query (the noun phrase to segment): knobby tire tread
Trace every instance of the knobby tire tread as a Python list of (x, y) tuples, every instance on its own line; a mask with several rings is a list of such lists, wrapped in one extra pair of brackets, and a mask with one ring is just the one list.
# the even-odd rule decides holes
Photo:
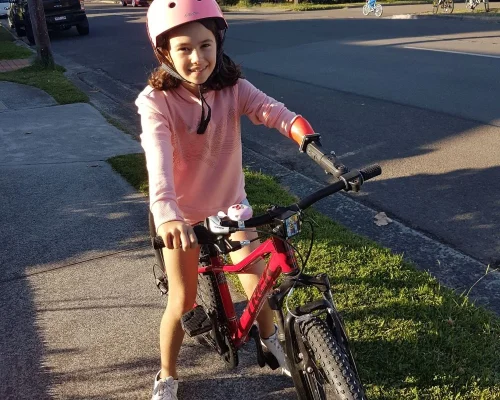
[[(204, 308), (207, 313), (214, 310), (217, 312), (218, 319), (225, 314), (219, 292), (215, 290), (217, 283), (217, 278), (213, 272), (206, 272), (208, 273), (198, 274), (198, 286), (197, 290), (196, 303)], [(239, 364), (238, 363), (238, 354), (230, 338), (230, 334), (226, 325), (226, 321), (219, 320), (221, 332), (225, 338), (226, 345), (230, 348), (229, 352), (223, 358), (226, 364), (230, 369)], [(206, 346), (211, 347), (207, 341), (210, 340), (211, 333), (207, 333), (205, 334), (196, 336), (195, 340), (201, 344)]]
[(301, 330), (307, 342), (311, 352), (312, 357), (316, 363), (322, 370), (329, 384), (328, 393), (332, 393), (335, 397), (327, 396), (327, 400), (366, 400), (360, 381), (350, 364), (349, 360), (343, 349), (338, 345), (326, 323), (316, 317), (301, 324)]

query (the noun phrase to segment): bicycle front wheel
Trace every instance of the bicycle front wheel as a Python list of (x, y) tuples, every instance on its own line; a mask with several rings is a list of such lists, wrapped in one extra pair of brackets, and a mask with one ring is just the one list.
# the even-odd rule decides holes
[(367, 16), (370, 12), (370, 8), (368, 4), (365, 4), (362, 9), (362, 12), (364, 16)]
[(444, 0), (444, 12), (448, 14), (450, 14), (453, 12), (454, 8), (454, 1), (452, 0)]
[(383, 8), (381, 4), (377, 4), (375, 8), (375, 15), (378, 17), (382, 16), (383, 12)]
[(300, 385), (304, 388), (307, 393), (306, 400), (367, 400), (359, 379), (355, 371), (351, 365), (348, 357), (343, 348), (337, 343), (330, 330), (324, 321), (318, 318), (314, 317), (306, 321), (301, 322), (300, 328), (301, 336), (296, 339), (302, 341), (303, 347), (300, 343), (298, 348), (307, 348), (308, 356), (313, 360), (314, 366), (307, 371), (300, 371), (301, 379)]

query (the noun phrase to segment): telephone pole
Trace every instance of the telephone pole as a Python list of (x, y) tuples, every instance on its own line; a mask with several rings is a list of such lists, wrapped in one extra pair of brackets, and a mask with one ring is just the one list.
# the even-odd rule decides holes
[(28, 0), (28, 5), (33, 33), (37, 50), (37, 60), (43, 67), (53, 69), (55, 65), (51, 49), (50, 40), (48, 33), (44, 11), (43, 0)]

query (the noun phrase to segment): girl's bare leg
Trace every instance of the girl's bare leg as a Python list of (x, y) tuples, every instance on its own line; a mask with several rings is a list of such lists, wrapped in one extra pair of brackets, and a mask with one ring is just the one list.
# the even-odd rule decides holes
[(167, 306), (162, 318), (160, 328), (160, 341), (161, 367), (160, 378), (171, 376), (178, 379), (176, 367), (177, 359), (184, 336), (184, 332), (181, 326), (180, 320), (183, 314), (192, 308), (196, 298), (197, 284), (197, 268), (198, 264), (199, 248), (187, 250), (189, 251), (163, 249), (163, 252), (168, 280), (169, 290)]
[[(247, 298), (251, 297), (264, 270), (266, 265), (264, 260), (261, 259), (254, 263), (247, 274), (237, 274), (245, 291)], [(274, 334), (275, 330), (273, 319), (273, 312), (266, 301), (257, 318), (260, 336), (266, 338)], [(238, 263), (251, 253), (256, 248), (261, 244), (258, 240), (249, 245), (231, 254), (231, 259), (234, 264)], [(255, 232), (245, 231), (247, 232), (237, 232), (232, 235), (231, 239), (236, 241), (251, 240), (257, 237), (257, 233)]]

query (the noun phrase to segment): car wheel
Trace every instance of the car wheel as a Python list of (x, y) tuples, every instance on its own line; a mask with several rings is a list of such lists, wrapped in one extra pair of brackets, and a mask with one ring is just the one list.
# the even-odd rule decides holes
[(85, 18), (84, 22), (78, 25), (76, 25), (76, 28), (79, 34), (82, 35), (88, 35), (89, 33), (89, 24), (87, 18)]
[(35, 40), (33, 31), (30, 19), (26, 19), (25, 22), (25, 26), (26, 36), (30, 45), (35, 45)]
[(18, 37), (22, 37), (26, 35), (26, 31), (23, 29), (22, 28), (19, 22), (14, 21), (14, 27), (16, 34)]

